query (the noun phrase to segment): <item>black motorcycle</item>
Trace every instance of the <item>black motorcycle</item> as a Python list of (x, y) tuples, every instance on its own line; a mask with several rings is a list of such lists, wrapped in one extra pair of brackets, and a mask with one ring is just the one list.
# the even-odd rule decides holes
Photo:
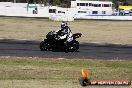
[(79, 42), (75, 40), (78, 38), (81, 37), (82, 34), (81, 33), (77, 33), (73, 34), (72, 38), (73, 36), (73, 40), (71, 42), (65, 43), (66, 39), (67, 38), (63, 39), (59, 39), (59, 37), (65, 35), (62, 33), (57, 33), (54, 31), (49, 32), (46, 36), (46, 40), (45, 38), (44, 41), (41, 42), (40, 45), (40, 50), (43, 51), (55, 51), (59, 50), (67, 52), (74, 52), (78, 50), (79, 48)]

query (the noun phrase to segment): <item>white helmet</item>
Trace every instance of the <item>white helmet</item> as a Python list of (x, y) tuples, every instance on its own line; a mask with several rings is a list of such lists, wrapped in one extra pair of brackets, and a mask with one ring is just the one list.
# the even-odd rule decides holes
[(62, 22), (61, 24), (61, 28), (64, 28), (68, 25), (67, 24), (66, 22)]

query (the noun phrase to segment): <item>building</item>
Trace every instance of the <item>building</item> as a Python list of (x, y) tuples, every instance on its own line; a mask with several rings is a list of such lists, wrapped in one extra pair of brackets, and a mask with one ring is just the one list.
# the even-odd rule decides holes
[(110, 1), (96, 1), (82, 0), (77, 0), (75, 1), (71, 1), (71, 8), (76, 8), (77, 9), (77, 13), (75, 14), (80, 14), (95, 15), (112, 15), (113, 11), (112, 9), (113, 7), (113, 3)]
[[(94, 0), (96, 1), (86, 0), (72, 0), (71, 3), (71, 7), (69, 8), (64, 8), (56, 6), (52, 6), (48, 4), (42, 3), (23, 3), (5, 2), (0, 2), (0, 15), (5, 16), (10, 16), (27, 17), (36, 17), (49, 18), (54, 20), (58, 20), (71, 21), (75, 19), (100, 19), (117, 20), (132, 20), (132, 16), (128, 15), (123, 16), (119, 14), (120, 12), (118, 11), (116, 15), (112, 15), (115, 14), (112, 1), (100, 1)], [(125, 9), (127, 9), (126, 7)], [(127, 13), (126, 11), (125, 13)]]

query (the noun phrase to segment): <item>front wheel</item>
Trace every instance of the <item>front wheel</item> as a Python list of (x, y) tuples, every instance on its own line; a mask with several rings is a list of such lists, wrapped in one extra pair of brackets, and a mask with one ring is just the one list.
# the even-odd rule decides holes
[(69, 47), (69, 51), (74, 52), (76, 52), (79, 48), (79, 42), (77, 41), (73, 41), (70, 45)]

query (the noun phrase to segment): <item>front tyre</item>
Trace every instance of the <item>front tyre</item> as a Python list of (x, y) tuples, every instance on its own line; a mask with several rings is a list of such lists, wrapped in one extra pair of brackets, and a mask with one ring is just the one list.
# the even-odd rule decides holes
[(75, 52), (78, 51), (79, 47), (79, 42), (77, 41), (73, 41), (70, 45), (69, 49), (71, 52)]

